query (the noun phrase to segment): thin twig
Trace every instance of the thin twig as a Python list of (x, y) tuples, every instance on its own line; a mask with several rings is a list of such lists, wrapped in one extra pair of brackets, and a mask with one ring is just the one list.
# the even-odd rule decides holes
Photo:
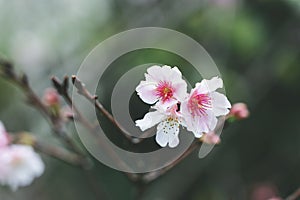
[[(142, 181), (146, 182), (147, 183), (151, 182), (155, 180), (166, 173), (172, 169), (183, 160), (192, 153), (198, 148), (202, 145), (202, 143), (201, 139), (194, 139), (194, 140), (188, 149), (176, 160), (169, 165), (163, 168), (156, 171), (150, 172), (145, 174), (141, 177)], [(214, 129), (217, 130), (222, 129), (224, 124), (225, 123), (218, 123), (216, 128)], [(226, 121), (225, 122), (226, 124)]]
[(92, 163), (88, 160), (77, 154), (66, 150), (66, 149), (43, 142), (36, 138), (35, 136), (30, 133), (25, 132), (21, 132), (16, 134), (11, 135), (12, 142), (16, 144), (23, 144), (32, 146), (34, 149), (40, 152), (69, 164), (80, 167), (85, 169), (89, 169), (90, 168)]
[(81, 167), (85, 169), (89, 169), (91, 166), (91, 162), (90, 162), (77, 154), (67, 151), (63, 148), (43, 143), (41, 141), (37, 141), (33, 146), (36, 150), (60, 160), (70, 164), (73, 165)]
[[(127, 169), (125, 170), (130, 170), (130, 167), (121, 159), (117, 153), (110, 149), (112, 148), (102, 140), (98, 138), (99, 136), (94, 134), (97, 132), (97, 126), (93, 126), (80, 112), (73, 103), (73, 102), (68, 92), (68, 78), (66, 75), (63, 82), (62, 82), (56, 77), (52, 77), (52, 81), (54, 86), (58, 92), (65, 100), (68, 104), (73, 110), (75, 114), (75, 119), (82, 123), (89, 132), (90, 133), (94, 136), (95, 140), (102, 148), (106, 149), (110, 156), (115, 162), (119, 164), (120, 167), (125, 168)], [(135, 181), (137, 176), (134, 174), (129, 173), (125, 173), (127, 176), (131, 181)]]
[(68, 89), (69, 84), (69, 80), (68, 76), (65, 76), (63, 82), (62, 82), (56, 77), (54, 76), (51, 78), (53, 85), (58, 92), (64, 99), (69, 106), (71, 107), (74, 112), (74, 114), (77, 116), (73, 116), (84, 125), (87, 129), (91, 130), (95, 128), (86, 118), (82, 116), (82, 115), (74, 104), (69, 94)]
[(26, 96), (27, 98), (27, 103), (28, 103), (33, 107), (42, 113), (45, 118), (49, 120), (48, 121), (54, 133), (61, 138), (62, 138), (66, 145), (73, 151), (77, 153), (82, 155), (82, 152), (68, 135), (65, 131), (63, 125), (62, 121), (60, 118), (60, 116), (56, 116), (51, 113), (46, 105), (44, 105), (42, 101), (40, 99), (35, 93), (30, 86), (27, 76), (23, 73), (20, 77), (15, 73), (13, 64), (10, 62), (2, 58), (0, 58), (0, 67), (1, 65), (3, 70), (2, 70), (0, 74), (5, 78), (21, 89)]
[(155, 180), (169, 171), (188, 156), (196, 149), (202, 144), (199, 140), (194, 140), (194, 141), (190, 147), (176, 160), (169, 165), (159, 170), (147, 173), (143, 175), (141, 179), (146, 183), (147, 183), (151, 182)]
[(140, 142), (141, 141), (140, 138), (138, 138), (131, 136), (129, 132), (116, 121), (114, 117), (110, 114), (98, 100), (98, 96), (97, 95), (93, 95), (86, 89), (84, 85), (77, 77), (73, 75), (72, 77), (72, 81), (73, 85), (77, 88), (79, 94), (83, 96), (88, 100), (94, 105), (95, 105), (96, 109), (99, 111), (116, 126), (125, 137), (130, 141), (135, 144)]
[(296, 200), (300, 198), (300, 186), (295, 192), (288, 196), (285, 200)]

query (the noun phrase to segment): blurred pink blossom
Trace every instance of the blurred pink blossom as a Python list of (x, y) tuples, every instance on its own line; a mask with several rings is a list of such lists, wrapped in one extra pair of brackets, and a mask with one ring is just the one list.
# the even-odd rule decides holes
[(43, 100), (46, 105), (50, 106), (54, 106), (59, 104), (59, 94), (57, 92), (54, 88), (47, 88), (44, 93)]
[(246, 104), (244, 103), (234, 103), (230, 111), (229, 116), (231, 116), (237, 119), (244, 119), (248, 117), (249, 115), (250, 114)]
[(18, 187), (22, 186), (26, 186), (32, 183), (34, 178), (40, 176), (43, 172), (45, 167), (43, 162), (38, 154), (34, 152), (33, 148), (31, 146), (21, 145), (9, 145), (8, 135), (2, 122), (0, 120), (0, 184), (9, 186), (14, 192)]
[(0, 149), (0, 184), (9, 186), (14, 192), (18, 187), (30, 185), (34, 178), (41, 176), (44, 171), (45, 166), (40, 157), (37, 153), (35, 153), (31, 146), (21, 145), (12, 145), (5, 148)]
[(271, 183), (260, 183), (255, 185), (251, 193), (251, 197), (250, 200), (280, 200), (282, 199), (277, 196), (277, 188)]
[(203, 143), (212, 144), (219, 144), (221, 141), (220, 137), (218, 137), (220, 136), (214, 133), (216, 132), (208, 132), (210, 133), (203, 134), (203, 135), (200, 139)]

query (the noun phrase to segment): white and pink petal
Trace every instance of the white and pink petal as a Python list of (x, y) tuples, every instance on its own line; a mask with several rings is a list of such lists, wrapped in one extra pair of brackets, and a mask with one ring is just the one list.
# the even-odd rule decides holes
[(139, 85), (137, 86), (136, 91), (138, 95), (142, 100), (143, 101), (148, 104), (153, 104), (158, 101), (158, 98), (155, 92), (156, 87), (156, 83), (153, 82), (141, 81)]
[(205, 79), (203, 79), (199, 84), (198, 82), (195, 86), (195, 89), (202, 93), (209, 93), (214, 91), (218, 89), (218, 88), (222, 88), (223, 86), (223, 80), (221, 78), (217, 77), (213, 77), (213, 78), (209, 80)]
[(156, 141), (161, 147), (164, 147), (168, 145), (171, 148), (178, 146), (179, 142), (179, 137), (178, 139), (179, 131), (179, 122), (176, 120), (178, 119), (169, 118), (163, 121), (157, 126)]
[(162, 113), (158, 111), (154, 111), (146, 114), (145, 115), (143, 119), (137, 120), (135, 121), (136, 125), (137, 126), (143, 131), (144, 131), (156, 125), (162, 121), (166, 116)]
[(210, 95), (210, 96), (212, 100), (212, 108), (215, 116), (223, 116), (228, 114), (231, 107), (231, 105), (229, 101), (225, 95), (218, 92), (212, 92)]

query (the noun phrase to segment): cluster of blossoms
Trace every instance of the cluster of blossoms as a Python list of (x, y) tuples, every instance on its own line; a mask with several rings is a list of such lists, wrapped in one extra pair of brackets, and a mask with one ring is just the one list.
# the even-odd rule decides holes
[(145, 81), (141, 81), (136, 90), (140, 98), (146, 103), (152, 105), (153, 110), (146, 114), (144, 118), (136, 121), (136, 125), (143, 131), (148, 129), (158, 124), (156, 135), (156, 142), (162, 147), (166, 147), (167, 145), (172, 148), (177, 146), (179, 143), (179, 131), (180, 125), (193, 133), (196, 138), (200, 138), (217, 143), (219, 138), (210, 135), (216, 127), (218, 121), (217, 117), (228, 115), (231, 105), (226, 96), (216, 91), (219, 88), (223, 88), (223, 82), (221, 78), (215, 77), (209, 80), (202, 80), (199, 84), (198, 82), (189, 94), (187, 91), (187, 84), (185, 80), (183, 80), (181, 73), (177, 67), (163, 66), (159, 66), (155, 65), (147, 69), (147, 73), (145, 75)]
[(38, 154), (34, 152), (33, 148), (30, 146), (18, 144), (10, 144), (10, 140), (9, 136), (0, 120), (0, 184), (9, 186), (14, 192), (18, 187), (22, 186), (26, 186), (32, 183), (33, 179), (40, 176), (43, 172), (45, 167), (43, 162)]

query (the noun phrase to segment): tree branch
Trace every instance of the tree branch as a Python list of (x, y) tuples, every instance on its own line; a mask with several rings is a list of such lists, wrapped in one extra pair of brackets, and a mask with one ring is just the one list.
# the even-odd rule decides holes
[(26, 96), (27, 98), (27, 103), (28, 103), (37, 110), (42, 113), (45, 118), (46, 118), (54, 133), (64, 141), (67, 147), (71, 149), (73, 151), (83, 156), (82, 152), (64, 130), (64, 125), (60, 117), (60, 116), (53, 115), (49, 110), (48, 108), (40, 99), (31, 88), (27, 77), (26, 74), (21, 74), (23, 75), (19, 76), (15, 73), (14, 67), (12, 63), (2, 58), (0, 58), (0, 66), (3, 66), (0, 70), (0, 75), (1, 75), (9, 81), (21, 89)]
[(82, 95), (84, 97), (94, 105), (96, 109), (102, 113), (105, 117), (113, 123), (128, 140), (135, 144), (141, 142), (141, 140), (142, 139), (131, 136), (131, 134), (125, 130), (125, 128), (120, 125), (114, 118), (104, 107), (98, 100), (98, 96), (97, 95), (93, 95), (86, 89), (84, 85), (77, 77), (73, 75), (72, 77), (72, 81), (73, 85), (77, 88), (78, 92), (78, 94)]

